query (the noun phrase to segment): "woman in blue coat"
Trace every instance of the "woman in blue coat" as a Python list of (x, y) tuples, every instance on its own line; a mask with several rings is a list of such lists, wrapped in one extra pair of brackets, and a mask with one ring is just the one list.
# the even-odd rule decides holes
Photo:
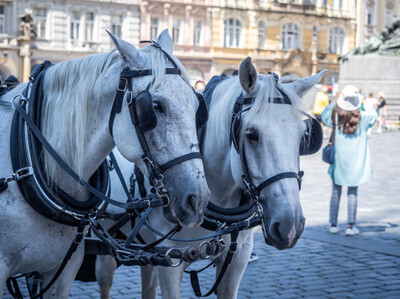
[(332, 179), (332, 193), (330, 203), (330, 222), (331, 224), (330, 233), (339, 233), (339, 228), (337, 223), (339, 206), (342, 186), (348, 186), (348, 190), (347, 194), (348, 200), (348, 225), (346, 231), (346, 235), (354, 235), (359, 234), (359, 230), (355, 227), (357, 207), (357, 196), (358, 186), (372, 180), (372, 171), (370, 154), (367, 139), (367, 132), (368, 128), (372, 127), (376, 120), (378, 115), (376, 110), (360, 111), (362, 97), (355, 86), (347, 85), (342, 91), (337, 99), (337, 103), (333, 103), (328, 106), (321, 115), (324, 124), (330, 128), (335, 123), (335, 133), (334, 138), (335, 156), (333, 165), (330, 165), (328, 172)]

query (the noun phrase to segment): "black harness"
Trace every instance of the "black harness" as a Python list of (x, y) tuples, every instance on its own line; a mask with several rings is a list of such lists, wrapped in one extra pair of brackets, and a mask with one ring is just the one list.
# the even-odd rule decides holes
[[(97, 232), (99, 237), (109, 248), (102, 250), (108, 254), (112, 253), (123, 261), (127, 248), (118, 243), (96, 219), (101, 217), (108, 203), (123, 208), (130, 217), (132, 213), (138, 214), (144, 210), (147, 216), (153, 207), (169, 205), (169, 197), (163, 183), (163, 171), (187, 160), (202, 157), (199, 152), (190, 153), (176, 158), (160, 166), (153, 160), (150, 151), (143, 133), (152, 129), (156, 126), (157, 120), (149, 91), (150, 86), (136, 97), (132, 97), (132, 78), (151, 75), (151, 70), (131, 71), (125, 68), (121, 74), (116, 96), (110, 115), (109, 127), (111, 135), (115, 115), (121, 111), (123, 98), (129, 81), (129, 91), (128, 103), (131, 118), (144, 153), (143, 159), (150, 170), (154, 193), (140, 200), (135, 200), (130, 197), (127, 203), (116, 201), (106, 196), (108, 188), (108, 165), (106, 161), (99, 168), (90, 180), (94, 186), (82, 180), (61, 158), (43, 136), (40, 130), (41, 105), (43, 89), (41, 83), (44, 77), (46, 69), (53, 64), (47, 61), (34, 69), (30, 77), (30, 82), (24, 92), (13, 99), (12, 103), (1, 100), (0, 104), (13, 107), (16, 111), (14, 115), (11, 133), (11, 142), (12, 162), (15, 172), (10, 178), (0, 178), (0, 192), (4, 191), (11, 180), (16, 180), (25, 198), (32, 207), (44, 216), (57, 222), (78, 227), (77, 234), (57, 272), (51, 281), (35, 298), (42, 296), (56, 280), (83, 238), (83, 230), (86, 224), (90, 224), (92, 229)], [(48, 152), (67, 174), (84, 187), (93, 196), (86, 202), (82, 203), (70, 197), (58, 187), (56, 191), (47, 186), (46, 178), (42, 170), (40, 151), (43, 147)], [(182, 257), (181, 252), (175, 253), (164, 249), (164, 254), (162, 258), (157, 254), (145, 252), (158, 244), (152, 244), (152, 246), (135, 246), (127, 253), (135, 255), (134, 259), (127, 260), (126, 263), (143, 265), (148, 263), (167, 266), (171, 265), (171, 257)], [(208, 112), (203, 97), (196, 93), (199, 103), (199, 108), (196, 115), (196, 124), (198, 128), (204, 125), (208, 117)], [(11, 276), (6, 283), (12, 296), (19, 297), (20, 293), (15, 278)], [(176, 68), (166, 69), (167, 74), (181, 74), (179, 69), (170, 56), (156, 43), (152, 41), (152, 45), (160, 49)], [(178, 225), (170, 234), (174, 233), (179, 229)], [(130, 237), (132, 241), (135, 236), (132, 232)]]

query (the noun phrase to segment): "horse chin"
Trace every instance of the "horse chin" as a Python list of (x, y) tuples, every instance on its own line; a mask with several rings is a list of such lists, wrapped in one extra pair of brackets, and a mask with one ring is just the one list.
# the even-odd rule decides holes
[(166, 220), (173, 224), (180, 224), (179, 221), (178, 217), (176, 215), (175, 211), (173, 209), (171, 204), (168, 206), (163, 208), (163, 214)]
[(282, 250), (292, 248), (295, 246), (299, 237), (300, 236), (295, 237), (291, 242), (288, 240), (276, 240), (274, 239), (267, 233), (262, 229), (263, 234), (265, 243), (270, 246), (274, 247), (279, 250)]
[(203, 221), (203, 217), (200, 217), (198, 222), (194, 223), (190, 221), (192, 221), (192, 219), (189, 219), (190, 223), (186, 221), (181, 220), (176, 214), (175, 209), (174, 211), (173, 207), (171, 203), (169, 206), (163, 208), (163, 214), (166, 220), (171, 223), (175, 225), (178, 224), (183, 227), (190, 228), (195, 226), (199, 226), (202, 222)]

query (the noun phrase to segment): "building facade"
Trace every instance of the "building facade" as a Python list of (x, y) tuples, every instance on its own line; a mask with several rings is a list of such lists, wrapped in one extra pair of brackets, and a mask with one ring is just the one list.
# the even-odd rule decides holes
[(367, 42), (369, 38), (380, 33), (385, 27), (389, 27), (391, 25), (395, 18), (400, 16), (400, 0), (357, 0), (357, 8), (356, 17), (357, 27), (356, 46), (360, 46), (362, 44)]
[(355, 44), (355, 1), (335, 0), (328, 1), (322, 0), (260, 0), (256, 1), (244, 0), (240, 1), (226, 0), (218, 0), (212, 10), (212, 73), (230, 72), (238, 67), (241, 60), (247, 56), (251, 56), (260, 72), (275, 72), (279, 75), (290, 75), (302, 77), (314, 74), (323, 69), (328, 69), (328, 73), (323, 80), (325, 84), (335, 84), (338, 78), (339, 68), (337, 58), (342, 54), (353, 48)]
[(141, 2), (141, 7), (140, 24), (141, 22), (140, 36), (141, 40), (156, 39), (159, 33), (167, 28), (174, 42), (174, 54), (178, 57), (185, 67), (191, 77), (193, 83), (197, 80), (209, 79), (212, 72), (211, 65), (212, 61), (211, 56), (211, 36), (212, 30), (211, 23), (211, 8), (213, 4), (213, 0), (185, 0), (166, 1), (160, 0), (154, 1), (149, 0)]
[[(139, 47), (139, 40), (155, 39), (162, 30), (168, 29), (174, 41), (174, 52), (184, 65), (191, 76), (193, 83), (199, 79), (209, 80), (213, 75), (233, 72), (245, 57), (251, 56), (259, 71), (264, 73), (272, 71), (282, 75), (288, 74), (301, 77), (308, 76), (326, 68), (328, 72), (324, 79), (326, 84), (333, 84), (337, 81), (339, 65), (336, 58), (356, 46), (356, 0), (175, 0), (171, 1), (159, 0), (75, 0), (69, 1), (23, 0), (0, 0), (0, 74), (3, 78), (10, 74), (17, 75), (20, 80), (26, 81), (32, 66), (47, 59), (55, 63), (63, 60), (108, 51), (113, 47), (105, 29), (110, 31)], [(31, 16), (31, 20), (27, 19), (27, 15)]]
[(45, 60), (49, 60), (55, 63), (68, 59), (80, 57), (90, 54), (109, 51), (112, 47), (112, 43), (105, 30), (109, 31), (134, 44), (138, 44), (139, 38), (139, 0), (115, 0), (111, 1), (77, 0), (70, 1), (44, 0), (36, 0), (32, 1), (24, 0), (0, 0), (0, 74), (3, 79), (10, 74), (17, 76), (20, 81), (27, 81), (32, 67), (36, 64), (41, 63)]

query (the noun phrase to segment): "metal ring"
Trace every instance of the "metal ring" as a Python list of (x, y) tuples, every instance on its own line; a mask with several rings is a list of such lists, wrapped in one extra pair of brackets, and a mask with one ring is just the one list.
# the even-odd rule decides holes
[[(133, 95), (132, 91), (129, 90), (126, 94), (127, 99), (126, 101), (126, 105), (128, 106), (132, 103), (133, 99)], [(129, 94), (129, 98), (128, 100), (128, 96)]]
[(167, 199), (167, 203), (162, 206), (163, 207), (168, 207), (169, 206), (171, 202), (169, 196), (164, 195), (163, 197), (162, 195), (162, 198), (166, 198)]
[(202, 249), (204, 245), (211, 246), (211, 243), (207, 241), (204, 241), (200, 244), (199, 249), (200, 253), (200, 257), (203, 259), (206, 259), (210, 257), (211, 256), (206, 253), (206, 249), (204, 250), (204, 254), (205, 254), (203, 257), (202, 253), (203, 255)]
[(180, 256), (178, 263), (174, 264), (171, 264), (170, 267), (177, 267), (181, 265), (183, 261), (183, 255), (181, 251), (176, 248), (170, 248), (170, 250), (169, 248), (165, 254), (166, 257), (169, 257), (170, 253), (174, 251), (178, 252)]
[(17, 94), (12, 100), (12, 106), (15, 110), (16, 109), (14, 105), (15, 100), (18, 98), (21, 100), (23, 100), (27, 101), (22, 94)]

